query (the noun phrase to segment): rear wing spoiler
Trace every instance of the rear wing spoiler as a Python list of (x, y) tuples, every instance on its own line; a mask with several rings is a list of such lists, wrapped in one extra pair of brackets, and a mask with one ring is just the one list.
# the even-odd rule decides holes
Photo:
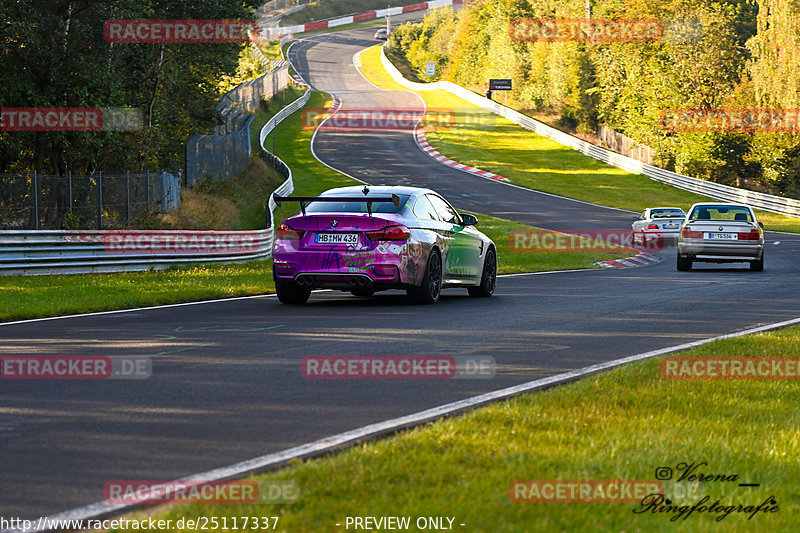
[(272, 197), (276, 205), (280, 207), (283, 202), (299, 202), (303, 215), (306, 215), (306, 206), (313, 202), (357, 202), (366, 203), (369, 216), (372, 216), (372, 204), (376, 202), (383, 203), (393, 203), (396, 207), (400, 207), (400, 197), (394, 193), (389, 197), (345, 197), (341, 196), (319, 197), (286, 197), (273, 193)]

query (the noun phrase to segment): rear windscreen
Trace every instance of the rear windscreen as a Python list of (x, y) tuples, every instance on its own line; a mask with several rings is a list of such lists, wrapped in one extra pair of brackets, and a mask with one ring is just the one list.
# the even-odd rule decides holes
[(682, 210), (674, 209), (655, 209), (651, 211), (651, 218), (684, 218), (685, 214)]
[[(311, 202), (306, 208), (306, 213), (321, 213), (325, 212), (330, 213), (368, 213), (367, 206), (367, 202), (344, 202)], [(410, 195), (399, 194), (400, 199), (399, 206), (395, 206), (393, 202), (373, 202), (371, 211), (374, 213), (399, 213), (405, 205)], [(376, 194), (365, 197), (387, 198), (391, 196), (391, 194)]]
[(742, 206), (721, 206), (707, 205), (705, 206), (699, 206), (693, 209), (688, 219), (693, 220), (737, 221), (753, 222), (753, 218), (749, 209)]

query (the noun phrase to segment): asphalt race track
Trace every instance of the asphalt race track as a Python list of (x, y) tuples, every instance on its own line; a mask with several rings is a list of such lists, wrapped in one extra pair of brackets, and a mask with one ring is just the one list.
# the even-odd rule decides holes
[[(401, 292), (383, 293), (369, 299), (336, 292), (316, 292), (305, 307), (282, 306), (273, 296), (0, 326), (1, 355), (99, 355), (152, 357), (154, 375), (146, 380), (51, 381), (0, 381), (0, 515), (30, 519), (103, 500), (103, 485), (110, 480), (170, 480), (216, 468), (369, 424), (571, 369), (800, 316), (800, 303), (797, 299), (799, 236), (769, 233), (765, 272), (750, 272), (744, 264), (722, 268), (704, 264), (685, 274), (675, 271), (674, 251), (663, 251), (664, 262), (645, 268), (558, 273), (500, 278), (494, 298), (472, 299), (463, 291), (446, 291), (437, 306), (412, 306)], [(434, 162), (417, 148), (410, 132), (335, 132), (320, 130), (315, 149), (323, 161), (370, 183), (404, 183), (433, 187), (459, 207), (550, 228), (586, 228), (621, 227), (630, 223), (631, 214), (526, 191), (459, 172)], [(499, 363), (497, 377), (484, 380), (331, 381), (307, 380), (300, 375), (300, 358), (310, 355), (490, 355)], [(413, 94), (379, 91), (366, 82), (352, 66), (352, 54), (373, 43), (370, 30), (356, 30), (329, 37), (315, 37), (294, 46), (296, 67), (315, 88), (340, 94), (345, 108), (421, 106)]]

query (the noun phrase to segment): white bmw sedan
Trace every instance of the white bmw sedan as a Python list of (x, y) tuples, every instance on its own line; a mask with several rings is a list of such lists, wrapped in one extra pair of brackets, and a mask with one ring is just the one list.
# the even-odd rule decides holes
[(646, 247), (650, 242), (655, 240), (670, 241), (671, 245), (674, 245), (678, 238), (681, 226), (687, 214), (681, 208), (673, 207), (658, 207), (645, 209), (640, 216), (634, 217), (631, 231), (632, 241), (635, 246), (641, 246)]
[(764, 239), (763, 224), (757, 220), (753, 209), (746, 205), (721, 203), (697, 203), (692, 206), (682, 227), (678, 243), (677, 266), (678, 271), (691, 270), (693, 262), (727, 263), (734, 262), (748, 262), (752, 271), (762, 271), (764, 267)]

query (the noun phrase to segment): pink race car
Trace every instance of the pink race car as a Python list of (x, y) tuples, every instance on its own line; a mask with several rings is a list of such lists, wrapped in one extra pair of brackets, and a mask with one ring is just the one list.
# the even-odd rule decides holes
[(377, 291), (402, 288), (419, 303), (436, 303), (443, 288), (464, 287), (473, 296), (491, 297), (495, 289), (497, 266), (496, 248), (492, 240), (474, 228), (478, 219), (472, 214), (460, 214), (443, 198), (432, 190), (410, 187), (391, 186), (369, 187), (333, 188), (317, 197), (273, 197), (277, 205), (289, 201), (300, 203), (302, 212), (284, 221), (276, 230), (273, 251), (273, 272), (278, 299), (287, 304), (305, 304), (314, 288), (338, 289), (359, 296), (370, 296)]

